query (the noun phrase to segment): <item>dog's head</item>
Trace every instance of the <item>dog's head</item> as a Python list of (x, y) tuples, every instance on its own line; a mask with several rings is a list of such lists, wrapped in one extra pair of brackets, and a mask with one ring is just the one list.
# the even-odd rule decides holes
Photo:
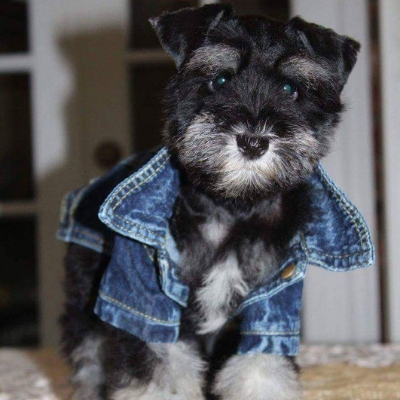
[(178, 71), (172, 78), (166, 90), (165, 103), (166, 126), (164, 135), (167, 145), (177, 157), (181, 166), (191, 181), (213, 195), (234, 198), (253, 198), (292, 188), (310, 174), (320, 159), (327, 153), (334, 128), (338, 123), (343, 106), (339, 95), (356, 61), (359, 44), (351, 39), (297, 17), (286, 23), (259, 16), (233, 16), (231, 6), (209, 5), (197, 9), (189, 8), (150, 19), (164, 49), (173, 57)]

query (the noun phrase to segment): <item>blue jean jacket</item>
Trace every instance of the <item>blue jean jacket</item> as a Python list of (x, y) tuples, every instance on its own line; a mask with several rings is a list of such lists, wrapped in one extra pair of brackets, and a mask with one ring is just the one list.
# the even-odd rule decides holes
[[(148, 342), (175, 342), (179, 337), (181, 311), (187, 304), (189, 288), (179, 280), (179, 254), (168, 227), (179, 188), (179, 173), (170, 162), (170, 153), (163, 148), (155, 154), (144, 154), (127, 159), (104, 176), (93, 181), (87, 186), (66, 195), (63, 201), (58, 238), (81, 245), (110, 256), (110, 261), (102, 280), (94, 312), (104, 321), (128, 332)], [(307, 265), (315, 265), (333, 271), (348, 271), (372, 264), (374, 256), (369, 230), (359, 212), (325, 173), (320, 165), (310, 177), (313, 207), (316, 211), (314, 217), (295, 234), (288, 246), (285, 259), (277, 272), (249, 294), (235, 311), (232, 317), (239, 316), (241, 321), (241, 338), (238, 354), (262, 352), (286, 355), (298, 354), (303, 281)]]

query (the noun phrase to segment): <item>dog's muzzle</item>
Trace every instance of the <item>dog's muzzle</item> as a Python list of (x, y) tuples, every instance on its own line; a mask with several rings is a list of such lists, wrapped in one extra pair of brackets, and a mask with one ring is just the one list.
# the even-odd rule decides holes
[(248, 159), (255, 159), (260, 157), (267, 152), (269, 146), (269, 142), (268, 138), (264, 137), (259, 137), (243, 134), (236, 136), (236, 139), (239, 151)]

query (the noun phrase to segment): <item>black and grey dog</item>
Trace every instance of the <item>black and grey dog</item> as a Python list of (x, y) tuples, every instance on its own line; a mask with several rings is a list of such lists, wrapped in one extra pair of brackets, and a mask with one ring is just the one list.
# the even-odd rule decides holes
[[(152, 400), (199, 400), (211, 395), (222, 400), (294, 400), (300, 398), (300, 387), (295, 366), (288, 357), (266, 352), (243, 352), (232, 356), (214, 372), (208, 372), (206, 361), (211, 357), (203, 352), (202, 338), (221, 333), (229, 318), (248, 295), (274, 274), (281, 264), (290, 241), (312, 212), (307, 180), (327, 152), (343, 108), (340, 95), (356, 60), (359, 44), (351, 39), (297, 17), (286, 23), (259, 16), (235, 16), (228, 5), (210, 5), (197, 9), (188, 8), (150, 19), (164, 49), (174, 58), (178, 69), (166, 88), (164, 102), (165, 119), (164, 140), (174, 168), (179, 171), (180, 183), (168, 228), (179, 252), (179, 280), (190, 289), (187, 306), (181, 308), (179, 340), (169, 343), (148, 342), (100, 320), (93, 311), (101, 278), (111, 257), (75, 244), (71, 245), (66, 259), (67, 269), (66, 283), (67, 301), (66, 310), (62, 318), (64, 351), (74, 367), (75, 399)], [(105, 299), (121, 307), (121, 314), (128, 308), (104, 295)], [(215, 350), (218, 354), (223, 344), (216, 342)], [(146, 317), (134, 310), (135, 318)], [(155, 253), (147, 246), (151, 259)], [(285, 338), (279, 343), (285, 350)]]

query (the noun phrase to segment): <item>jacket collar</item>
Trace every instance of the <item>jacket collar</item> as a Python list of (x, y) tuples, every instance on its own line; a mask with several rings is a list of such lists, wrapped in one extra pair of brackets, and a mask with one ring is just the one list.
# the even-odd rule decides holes
[(163, 247), (168, 226), (168, 219), (172, 216), (173, 207), (179, 188), (179, 173), (170, 163), (170, 155), (166, 148), (162, 148), (149, 162), (114, 188), (101, 207), (99, 213), (100, 220), (113, 230), (121, 234), (151, 246), (159, 248)]
[[(328, 176), (320, 164), (310, 178), (310, 185), (312, 206), (315, 211), (312, 220), (306, 224), (296, 236), (295, 242), (301, 241), (301, 247), (307, 263), (316, 265), (332, 270), (345, 270), (354, 269), (372, 264), (374, 257), (374, 253), (368, 228), (360, 213)], [(99, 217), (109, 228), (121, 234), (148, 245), (164, 250), (170, 238), (168, 227), (168, 221), (172, 214), (174, 205), (179, 189), (179, 173), (170, 161), (170, 154), (166, 148), (162, 148), (152, 159), (139, 170), (119, 184), (111, 193), (100, 208)]]

